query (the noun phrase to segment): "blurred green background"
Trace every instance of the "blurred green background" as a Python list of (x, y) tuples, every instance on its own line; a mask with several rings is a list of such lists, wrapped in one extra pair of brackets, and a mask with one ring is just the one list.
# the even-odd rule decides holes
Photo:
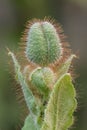
[[(75, 71), (78, 76), (79, 73), (79, 77), (75, 80), (75, 86), (77, 91), (78, 107), (76, 112), (75, 113), (75, 123), (72, 127), (71, 130), (87, 130), (87, 0), (0, 0), (0, 130), (20, 130), (23, 124), (23, 121), (26, 115), (25, 109), (26, 105), (23, 109), (21, 103), (19, 103), (17, 99), (17, 91), (15, 86), (16, 86), (11, 73), (10, 72), (10, 68), (8, 64), (9, 63), (9, 59), (7, 55), (6, 47), (8, 47), (12, 50), (17, 50), (18, 46), (19, 41), (20, 43), (20, 38), (23, 33), (25, 27), (25, 23), (33, 18), (37, 18), (42, 19), (46, 16), (50, 16), (55, 19), (60, 23), (61, 23), (65, 33), (68, 37), (68, 40), (74, 53), (78, 52), (79, 49), (79, 55), (80, 59), (76, 61), (75, 67)], [(22, 98), (19, 100), (22, 100), (23, 96), (19, 97)], [(23, 101), (19, 101), (23, 103), (25, 102)]]

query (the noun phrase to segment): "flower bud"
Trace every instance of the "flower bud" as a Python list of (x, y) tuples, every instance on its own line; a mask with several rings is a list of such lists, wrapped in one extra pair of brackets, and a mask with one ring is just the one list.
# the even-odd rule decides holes
[(59, 59), (62, 53), (61, 42), (58, 34), (56, 30), (53, 25), (49, 22), (43, 21), (45, 22), (37, 22), (33, 24), (30, 28), (29, 33), (28, 31), (27, 42), (26, 51), (26, 55), (29, 60), (42, 66), (46, 66), (52, 63), (53, 63)]
[(42, 68), (38, 68), (32, 72), (31, 76), (30, 74), (30, 79), (33, 84), (40, 92), (45, 94), (49, 92), (48, 91), (52, 89), (55, 79), (55, 77), (54, 73), (50, 68), (46, 67)]

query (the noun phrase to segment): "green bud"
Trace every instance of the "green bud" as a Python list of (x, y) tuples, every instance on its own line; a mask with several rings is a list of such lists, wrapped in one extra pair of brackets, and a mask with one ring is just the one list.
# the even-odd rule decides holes
[(61, 42), (58, 34), (56, 30), (52, 24), (48, 22), (44, 21), (46, 22), (37, 22), (33, 24), (30, 28), (30, 29), (28, 33), (27, 39), (26, 54), (27, 58), (31, 61), (38, 64), (43, 66), (47, 66), (49, 64), (53, 63), (59, 59), (62, 53)]
[(52, 87), (55, 80), (55, 76), (53, 72), (50, 68), (46, 67), (44, 68), (38, 68), (32, 72), (31, 77), (30, 75), (30, 79), (33, 84), (38, 90), (39, 91), (43, 94), (46, 94), (47, 95), (49, 91), (49, 89), (50, 91)]

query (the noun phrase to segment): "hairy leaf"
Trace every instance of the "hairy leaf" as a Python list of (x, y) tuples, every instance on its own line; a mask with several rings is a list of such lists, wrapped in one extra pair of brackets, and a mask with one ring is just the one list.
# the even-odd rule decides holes
[(70, 66), (72, 61), (75, 56), (76, 55), (71, 55), (67, 60), (58, 67), (57, 74), (57, 78), (59, 78), (65, 74), (66, 73), (68, 73)]
[(23, 75), (24, 74), (22, 74), (20, 69), (21, 69), (19, 64), (15, 56), (12, 52), (9, 52), (9, 55), (11, 55), (14, 65), (15, 69), (15, 74), (16, 72), (17, 79), (20, 84), (22, 88), (22, 90), (24, 94), (25, 100), (29, 109), (29, 110), (32, 115), (35, 111), (35, 107), (36, 109), (35, 105), (36, 107), (35, 99), (32, 93), (27, 84)]
[(31, 116), (29, 114), (25, 121), (24, 128), (23, 126), (22, 130), (40, 130), (36, 128), (33, 120)]
[(70, 75), (68, 74), (66, 74), (62, 76), (59, 80), (60, 81), (56, 83), (58, 84), (55, 84), (54, 88), (50, 96), (50, 99), (48, 103), (47, 108), (45, 111), (45, 115), (43, 124), (41, 130), (67, 130), (73, 123), (73, 113), (77, 105), (76, 98), (75, 100), (76, 95), (74, 87), (72, 84)]

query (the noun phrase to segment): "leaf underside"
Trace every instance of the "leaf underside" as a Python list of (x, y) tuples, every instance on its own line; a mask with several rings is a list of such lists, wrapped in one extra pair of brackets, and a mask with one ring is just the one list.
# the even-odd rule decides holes
[(36, 118), (37, 110), (36, 106), (35, 97), (33, 95), (32, 91), (30, 90), (28, 85), (23, 74), (21, 72), (21, 68), (15, 56), (12, 52), (9, 52), (9, 55), (11, 55), (14, 65), (16, 77), (17, 80), (20, 84), (22, 88), (22, 89), (25, 99), (27, 106), (30, 112), (29, 116), (26, 118), (25, 123), (23, 129), (24, 130), (39, 130), (40, 128), (38, 127), (40, 127), (36, 122)]
[(73, 55), (69, 56), (69, 58), (63, 63), (59, 66), (58, 65), (57, 75), (57, 79), (61, 78), (61, 76), (62, 76), (67, 73), (68, 73), (70, 66), (72, 61), (76, 56), (72, 54)]
[(25, 121), (24, 128), (23, 126), (22, 130), (37, 130), (35, 126), (34, 122), (31, 116), (32, 115), (28, 115), (28, 116)]
[(16, 79), (21, 86), (25, 99), (27, 106), (29, 110), (32, 115), (36, 112), (36, 104), (35, 99), (31, 90), (30, 90), (28, 85), (26, 81), (24, 76), (21, 71), (21, 68), (15, 56), (12, 52), (9, 52), (9, 55), (11, 55), (14, 65), (16, 77)]
[(65, 74), (57, 83), (54, 87), (54, 89), (50, 96), (50, 99), (48, 103), (47, 108), (45, 111), (45, 115), (43, 124), (41, 130), (67, 130), (73, 123), (73, 113), (77, 105), (76, 98), (75, 100), (76, 95), (74, 87), (71, 81), (71, 78), (69, 74)]

